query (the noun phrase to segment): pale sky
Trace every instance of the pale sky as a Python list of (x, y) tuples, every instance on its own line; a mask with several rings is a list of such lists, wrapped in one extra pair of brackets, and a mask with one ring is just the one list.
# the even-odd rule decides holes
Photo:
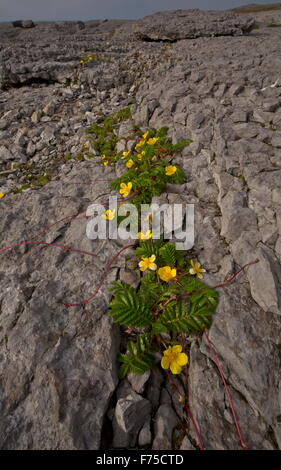
[(275, 2), (271, 0), (237, 0), (0, 0), (0, 21), (8, 21), (20, 19), (32, 19), (36, 21), (43, 20), (70, 20), (109, 19), (127, 19), (140, 18), (144, 16), (158, 11), (165, 10), (184, 9), (199, 8), (203, 10), (224, 10), (251, 3), (268, 4)]

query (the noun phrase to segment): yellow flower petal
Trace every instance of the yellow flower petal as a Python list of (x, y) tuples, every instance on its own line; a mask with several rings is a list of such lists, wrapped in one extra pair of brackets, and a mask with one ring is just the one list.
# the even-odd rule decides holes
[(141, 147), (144, 145), (145, 145), (145, 140), (142, 139), (136, 144), (136, 148)]
[(124, 151), (123, 154), (122, 159), (123, 159), (129, 156), (131, 152), (131, 150), (127, 150), (129, 151)]
[(132, 159), (128, 160), (128, 162), (126, 163), (126, 167), (129, 168), (130, 168), (134, 165), (134, 161)]
[(195, 261), (191, 260), (191, 262), (192, 268), (190, 268), (189, 273), (192, 275), (198, 275), (196, 276), (200, 279), (203, 279), (203, 277), (202, 273), (206, 272), (206, 270), (202, 268), (201, 269), (201, 264), (197, 261)]
[(177, 361), (178, 366), (185, 366), (188, 362), (188, 357), (185, 353), (182, 353), (178, 354), (178, 355), (176, 359), (176, 363)]
[(119, 191), (122, 196), (123, 194), (123, 197), (127, 197), (129, 195), (132, 188), (132, 184), (131, 182), (127, 183), (129, 184), (123, 183), (120, 184), (120, 189)]
[(0, 199), (5, 197), (5, 193), (0, 193)]
[[(161, 367), (166, 370), (169, 369), (170, 363), (169, 359), (167, 358), (169, 357), (163, 356), (161, 360)], [(165, 352), (164, 353), (165, 355)]]
[(149, 131), (147, 131), (147, 132), (143, 134), (142, 138), (143, 138), (145, 141), (148, 136), (149, 132)]
[(115, 216), (115, 212), (117, 211), (113, 210), (106, 210), (105, 214), (102, 214), (102, 218), (106, 220), (110, 220), (109, 221), (113, 220)]
[(168, 349), (163, 352), (164, 356), (167, 355), (169, 355), (171, 353), (172, 349), (169, 345)]
[(154, 145), (159, 139), (160, 138), (155, 138), (157, 137), (148, 139), (147, 144), (150, 145)]
[(176, 277), (177, 272), (175, 268), (173, 269), (170, 268), (172, 267), (166, 266), (158, 269), (158, 274), (161, 280), (167, 282)]
[(179, 352), (180, 354), (182, 350), (182, 346), (181, 345), (177, 345), (172, 347), (172, 352), (178, 354)]
[(174, 361), (172, 361), (170, 365), (170, 369), (173, 374), (180, 374), (181, 372), (181, 368), (177, 363), (175, 359)]
[(141, 232), (138, 233), (138, 239), (141, 240), (148, 240), (153, 237), (151, 236), (153, 235), (151, 230), (147, 230), (146, 234), (144, 234)]
[(177, 171), (177, 167), (175, 166), (169, 165), (171, 166), (167, 166), (165, 169), (165, 173), (167, 176), (171, 176), (172, 175)]

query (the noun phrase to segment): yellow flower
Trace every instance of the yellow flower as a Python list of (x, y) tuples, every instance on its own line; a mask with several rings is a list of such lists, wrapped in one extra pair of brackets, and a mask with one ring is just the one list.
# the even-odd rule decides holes
[(80, 60), (80, 63), (84, 63), (84, 60)]
[(142, 257), (142, 261), (139, 262), (139, 266), (141, 271), (144, 271), (148, 269), (152, 270), (156, 270), (157, 269), (157, 265), (154, 262), (157, 256), (153, 255), (152, 256), (148, 258), (144, 257)]
[(145, 141), (147, 139), (149, 132), (148, 130), (147, 132), (142, 135), (142, 137)]
[(180, 345), (176, 345), (174, 346), (169, 346), (168, 349), (163, 352), (163, 356), (161, 361), (161, 365), (163, 369), (167, 370), (170, 369), (173, 374), (180, 374), (181, 372), (182, 367), (186, 365), (188, 362), (188, 356), (184, 353), (182, 353), (182, 346)]
[(117, 211), (113, 210), (106, 210), (104, 214), (102, 214), (102, 217), (103, 219), (111, 221), (112, 220), (115, 218), (115, 212)]
[(0, 191), (0, 199), (5, 197), (5, 193), (1, 193)]
[(128, 184), (124, 183), (121, 183), (119, 192), (120, 192), (121, 195), (123, 195), (123, 197), (127, 197), (130, 193), (132, 188), (132, 184), (130, 181)]
[(143, 156), (145, 156), (145, 153), (147, 152), (143, 151), (141, 153), (137, 154), (137, 158), (140, 160), (142, 160)]
[(123, 159), (129, 156), (131, 152), (131, 150), (127, 150), (129, 151), (124, 151), (123, 154), (122, 159)]
[(176, 277), (177, 273), (177, 270), (174, 268), (173, 270), (170, 266), (166, 266), (158, 269), (158, 274), (161, 280), (168, 282), (169, 281), (175, 277)]
[(129, 168), (130, 168), (134, 165), (134, 161), (131, 159), (130, 158), (126, 164), (126, 167)]
[(141, 141), (136, 144), (136, 148), (143, 146), (145, 144), (145, 140), (141, 139), (143, 140), (139, 140)]
[(165, 173), (167, 176), (171, 176), (172, 175), (177, 171), (177, 167), (175, 166), (169, 165), (171, 166), (167, 166), (165, 169)]
[(190, 274), (193, 275), (198, 275), (196, 276), (200, 279), (204, 279), (203, 278), (202, 272), (203, 273), (207, 271), (205, 269), (201, 269), (201, 264), (199, 262), (195, 261), (192, 260), (191, 263), (192, 267), (189, 271)]
[(109, 162), (108, 161), (104, 161), (103, 164), (104, 166), (108, 166)]
[(93, 58), (94, 57), (90, 56), (89, 55), (88, 60), (93, 60)]
[(153, 145), (160, 139), (156, 137), (154, 138), (150, 138), (147, 142), (147, 144), (152, 145)]
[(147, 230), (146, 234), (144, 234), (141, 232), (138, 233), (138, 239), (141, 240), (150, 240), (148, 239), (152, 238), (152, 232), (151, 230)]

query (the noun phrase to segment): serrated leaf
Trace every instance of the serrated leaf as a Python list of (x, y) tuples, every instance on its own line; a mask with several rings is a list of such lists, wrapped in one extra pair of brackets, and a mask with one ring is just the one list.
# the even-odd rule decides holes
[(119, 369), (119, 374), (118, 374), (120, 379), (124, 378), (128, 373), (130, 370), (130, 366), (127, 364), (122, 364)]
[(136, 254), (139, 259), (143, 257), (150, 257), (154, 254), (156, 257), (156, 262), (159, 255), (159, 249), (163, 246), (164, 242), (160, 238), (160, 240), (140, 241), (140, 245), (136, 250)]
[(175, 244), (169, 242), (159, 249), (159, 255), (161, 259), (162, 264), (172, 267), (174, 267), (176, 264), (177, 259), (176, 252)]
[(152, 365), (154, 362), (154, 356), (148, 351), (152, 348), (151, 345), (151, 335), (147, 333), (139, 336), (134, 344), (132, 341), (128, 342), (127, 347), (127, 354), (119, 354), (118, 358), (123, 364), (120, 369), (122, 374), (126, 373), (131, 372), (138, 374), (142, 374), (147, 370), (151, 369)]
[(194, 303), (191, 298), (188, 308), (183, 300), (178, 301), (173, 301), (165, 307), (163, 314), (159, 316), (159, 322), (165, 325), (170, 330), (177, 332), (182, 332), (187, 334), (191, 332), (196, 332), (204, 329), (210, 325), (210, 319), (215, 311), (214, 306), (209, 304), (207, 300), (201, 308), (198, 305), (196, 301)]
[(133, 287), (125, 283), (115, 282), (111, 290), (113, 292), (114, 296), (109, 305), (110, 309), (109, 313), (113, 318), (116, 323), (120, 323), (128, 326), (141, 327), (147, 327), (151, 324), (152, 318), (147, 305)]

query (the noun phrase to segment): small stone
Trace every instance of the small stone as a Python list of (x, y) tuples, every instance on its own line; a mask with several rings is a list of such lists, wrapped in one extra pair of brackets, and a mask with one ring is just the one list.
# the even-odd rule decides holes
[(118, 400), (115, 411), (115, 417), (113, 422), (114, 430), (113, 446), (118, 448), (121, 447), (134, 447), (140, 430), (148, 419), (151, 411), (151, 406), (150, 402), (134, 392), (132, 392), (124, 398)]
[(260, 262), (254, 265), (248, 270), (247, 274), (250, 284), (252, 297), (265, 312), (272, 312), (281, 315), (281, 293), (280, 289), (281, 281), (281, 268), (278, 260), (270, 249), (263, 244), (259, 244), (259, 247), (255, 255)]
[(22, 27), (25, 28), (33, 28), (35, 25), (33, 21), (31, 20), (26, 20), (22, 21)]
[(152, 435), (150, 427), (150, 421), (146, 422), (148, 423), (145, 423), (139, 434), (138, 441), (139, 446), (142, 447), (146, 446), (150, 444), (152, 439)]
[(159, 407), (155, 416), (154, 431), (155, 439), (154, 437), (152, 449), (155, 450), (172, 450), (172, 436), (174, 428), (178, 425), (180, 421), (176, 414), (170, 406), (164, 404)]
[(21, 147), (25, 145), (26, 141), (26, 137), (27, 129), (25, 128), (18, 130), (14, 141), (16, 145), (20, 146)]
[(31, 121), (36, 124), (39, 122), (42, 115), (40, 111), (34, 111), (31, 116)]
[(31, 142), (29, 142), (26, 149), (26, 154), (29, 156), (33, 156), (35, 154), (36, 150), (36, 146)]
[(8, 121), (4, 120), (0, 120), (0, 130), (4, 130), (6, 129), (8, 125)]
[(274, 132), (271, 140), (271, 143), (274, 147), (281, 148), (281, 132)]
[(244, 86), (242, 85), (238, 85), (234, 84), (230, 87), (229, 92), (229, 94), (232, 96), (236, 96), (244, 90)]
[(131, 385), (134, 391), (138, 393), (143, 393), (146, 384), (150, 376), (150, 371), (147, 371), (142, 374), (137, 374), (129, 373), (127, 378)]
[(12, 154), (5, 146), (1, 145), (0, 148), (0, 161), (13, 160), (14, 158), (14, 156)]
[(43, 113), (47, 115), (48, 116), (52, 116), (54, 114), (56, 107), (56, 103), (53, 101), (49, 102), (43, 109)]

